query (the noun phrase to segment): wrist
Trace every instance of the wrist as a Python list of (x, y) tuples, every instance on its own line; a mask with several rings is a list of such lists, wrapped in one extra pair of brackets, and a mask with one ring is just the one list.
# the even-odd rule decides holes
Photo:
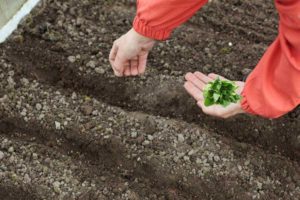
[(154, 39), (141, 35), (141, 34), (134, 30), (134, 28), (133, 28), (128, 32), (130, 32), (138, 43), (151, 43), (153, 42), (154, 44), (155, 40)]

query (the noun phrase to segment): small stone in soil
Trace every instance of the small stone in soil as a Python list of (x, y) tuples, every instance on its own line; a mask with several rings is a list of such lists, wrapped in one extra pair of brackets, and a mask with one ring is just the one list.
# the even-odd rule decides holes
[(25, 174), (24, 179), (25, 184), (26, 183), (30, 183), (31, 181), (31, 179), (28, 174)]
[(69, 62), (74, 63), (76, 61), (76, 57), (74, 56), (69, 56), (68, 59)]
[(14, 153), (14, 148), (13, 147), (9, 147), (8, 152), (12, 153), (13, 151)]
[(132, 138), (136, 138), (137, 136), (137, 132), (131, 132), (131, 136)]
[(184, 138), (183, 134), (178, 134), (178, 141), (180, 142), (184, 142), (185, 139)]
[(96, 62), (94, 61), (90, 61), (85, 65), (88, 67), (95, 68), (96, 66)]
[(61, 124), (59, 122), (55, 121), (55, 128), (58, 130), (62, 129), (61, 128)]
[(95, 72), (99, 74), (104, 74), (105, 72), (105, 70), (99, 67), (97, 67), (96, 69), (95, 67)]
[(39, 103), (36, 104), (36, 108), (39, 112), (42, 108), (42, 105)]

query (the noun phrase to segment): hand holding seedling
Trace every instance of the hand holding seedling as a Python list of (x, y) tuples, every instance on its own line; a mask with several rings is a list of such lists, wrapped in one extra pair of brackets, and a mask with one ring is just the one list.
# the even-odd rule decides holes
[(139, 75), (144, 73), (146, 68), (147, 59), (149, 52), (155, 44), (155, 40), (143, 36), (139, 34), (132, 28), (131, 30), (121, 37), (115, 41), (111, 50), (109, 58), (112, 67), (116, 76), (134, 76)]
[(216, 77), (218, 78), (213, 81), (207, 83), (203, 91), (204, 103), (205, 106), (220, 105), (224, 107), (226, 107), (232, 103), (237, 103), (240, 99), (241, 101), (241, 97), (240, 95), (236, 93), (236, 91), (239, 87), (234, 82), (227, 80), (221, 80), (220, 77)]
[[(219, 78), (226, 81), (226, 79), (215, 74), (210, 74), (207, 76), (199, 71), (194, 73), (188, 73), (185, 77), (186, 81), (184, 86), (188, 93), (197, 101), (197, 105), (202, 109), (204, 113), (214, 116), (224, 118), (228, 118), (237, 114), (244, 113), (239, 100), (239, 96), (244, 88), (244, 82), (238, 82), (240, 81), (235, 82), (237, 88), (234, 88), (234, 91), (237, 93), (233, 93), (233, 88), (230, 88), (229, 89), (231, 93), (230, 94), (226, 94), (227, 98), (220, 99), (220, 92), (215, 92), (208, 95), (210, 87), (220, 87), (221, 82), (213, 81)], [(231, 87), (230, 84), (226, 86)], [(215, 98), (214, 96), (215, 93)]]

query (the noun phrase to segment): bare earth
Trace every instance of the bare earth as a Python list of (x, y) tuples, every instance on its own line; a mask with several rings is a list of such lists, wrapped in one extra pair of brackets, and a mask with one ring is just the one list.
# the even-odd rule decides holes
[(136, 78), (117, 78), (113, 76), (107, 58), (113, 40), (129, 29), (135, 12), (135, 4), (133, 0), (114, 1), (110, 0), (48, 0), (45, 5), (38, 6), (8, 41), (0, 45), (0, 200), (41, 199), (75, 199), (86, 200), (90, 199), (171, 200), (246, 200), (250, 199), (283, 200), (300, 200), (300, 123), (299, 109), (278, 120), (269, 120), (248, 116), (241, 116), (224, 121), (203, 115), (195, 103), (185, 92), (182, 86), (184, 73), (191, 71), (216, 72), (231, 79), (242, 80), (256, 64), (277, 33), (277, 15), (272, 1), (256, 0), (217, 0), (204, 7), (192, 20), (177, 30), (169, 41), (158, 44), (151, 54), (147, 75)]

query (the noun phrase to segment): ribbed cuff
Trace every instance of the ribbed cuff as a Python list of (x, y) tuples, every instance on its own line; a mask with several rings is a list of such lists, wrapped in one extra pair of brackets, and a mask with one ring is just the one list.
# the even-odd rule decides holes
[(247, 98), (243, 90), (242, 95), (241, 106), (244, 111), (249, 114), (256, 115), (257, 115), (251, 108), (247, 100)]
[(155, 30), (155, 28), (149, 26), (142, 20), (137, 17), (136, 16), (133, 23), (133, 27), (135, 31), (144, 36), (150, 38), (157, 40), (165, 40), (169, 38), (171, 34), (172, 31), (166, 30)]

